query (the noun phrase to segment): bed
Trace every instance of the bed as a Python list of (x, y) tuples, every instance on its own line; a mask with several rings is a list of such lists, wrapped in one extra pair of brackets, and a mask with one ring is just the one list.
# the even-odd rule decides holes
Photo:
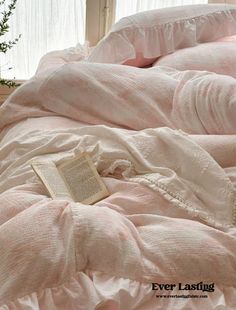
[[(43, 57), (35, 75), (12, 94), (0, 108), (0, 309), (78, 309), (95, 310), (135, 309), (139, 310), (160, 309), (236, 309), (236, 193), (235, 189), (236, 175), (235, 144), (236, 121), (236, 71), (232, 67), (236, 62), (232, 52), (235, 48), (236, 20), (236, 10), (235, 6), (216, 5), (188, 7), (154, 11), (123, 20), (88, 54), (82, 47), (49, 53)], [(93, 205), (69, 202), (65, 199), (51, 199), (31, 168), (32, 159), (51, 160), (58, 164), (67, 159), (71, 159), (85, 151), (89, 153), (111, 195)], [(153, 22), (157, 15), (169, 20), (155, 26), (145, 28), (145, 37), (143, 22)], [(153, 39), (153, 28), (161, 33), (153, 49), (142, 46)], [(222, 50), (229, 54), (228, 62), (218, 68)], [(198, 63), (189, 61), (202, 51), (204, 60)], [(166, 44), (162, 43), (167, 36), (167, 27), (173, 38)], [(118, 36), (120, 41), (116, 47), (109, 42)], [(218, 50), (214, 57), (204, 51)], [(129, 28), (138, 25), (142, 32)], [(213, 58), (211, 65), (204, 57)], [(184, 63), (187, 54), (193, 55)], [(227, 137), (227, 151), (223, 149)], [(214, 30), (217, 24), (219, 30), (218, 35)], [(210, 141), (210, 147), (203, 141)], [(225, 164), (225, 157), (230, 158)]]

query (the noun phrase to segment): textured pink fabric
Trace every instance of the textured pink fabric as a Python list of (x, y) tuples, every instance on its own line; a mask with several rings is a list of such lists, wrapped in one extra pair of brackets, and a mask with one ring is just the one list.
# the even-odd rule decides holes
[[(69, 121), (59, 129), (48, 130), (32, 128), (32, 123), (22, 134), (17, 127), (12, 127), (1, 142), (1, 148), (0, 207), (0, 246), (5, 250), (0, 252), (0, 272), (2, 284), (0, 288), (0, 305), (4, 304), (3, 309), (15, 309), (29, 305), (34, 309), (73, 307), (78, 303), (78, 309), (89, 308), (118, 307), (119, 304), (125, 307), (145, 309), (156, 304), (169, 309), (173, 306), (173, 300), (157, 301), (150, 287), (151, 281), (199, 281), (212, 281), (216, 283), (215, 291), (203, 305), (234, 306), (235, 282), (233, 270), (235, 269), (235, 228), (231, 227), (212, 228), (206, 217), (198, 217), (198, 212), (208, 212), (224, 202), (224, 212), (232, 205), (229, 180), (224, 172), (205, 152), (186, 137), (166, 129), (145, 131), (136, 133), (100, 127), (75, 128), (72, 120), (72, 127), (68, 129)], [(79, 149), (95, 150), (98, 140), (100, 155), (96, 158), (100, 173), (111, 176), (104, 179), (111, 195), (94, 206), (70, 204), (66, 201), (51, 200), (42, 185), (38, 183), (29, 165), (30, 159), (42, 156), (58, 161), (62, 158), (69, 157)], [(167, 165), (172, 169), (179, 167), (178, 176), (182, 189), (176, 192), (186, 197), (181, 202), (195, 206), (193, 210), (176, 205), (177, 199), (170, 198), (162, 191), (157, 191), (146, 185), (142, 185), (134, 176), (128, 181), (113, 179), (113, 170), (120, 167), (124, 172), (127, 168), (127, 160), (132, 161), (138, 174), (153, 167), (161, 177), (160, 182), (173, 188), (175, 175), (166, 169)], [(202, 304), (200, 300), (176, 300), (175, 305), (197, 308)], [(120, 162), (115, 168), (113, 159), (121, 157), (127, 148), (131, 148), (124, 157), (126, 161)], [(228, 263), (222, 271), (220, 267), (226, 259)], [(128, 154), (136, 154), (133, 160)], [(224, 218), (221, 212), (219, 222)], [(154, 149), (159, 149), (156, 157)], [(160, 163), (155, 164), (155, 157)], [(215, 193), (216, 185), (219, 193)], [(203, 196), (204, 186), (207, 186)], [(186, 182), (187, 188), (182, 186)], [(208, 203), (209, 198), (214, 200)], [(202, 178), (203, 173), (206, 184)], [(92, 152), (96, 157), (97, 152)]]
[[(63, 64), (56, 61), (50, 69), (42, 70), (32, 79), (19, 88), (0, 108), (0, 306), (1, 310), (26, 309), (132, 309), (143, 310), (160, 308), (165, 309), (235, 309), (236, 279), (236, 234), (235, 173), (233, 169), (222, 169), (212, 157), (183, 132), (166, 128), (147, 129), (136, 131), (105, 126), (139, 129), (167, 124), (174, 128), (179, 127), (202, 133), (235, 131), (235, 78), (197, 71), (182, 72), (166, 68), (152, 68), (146, 70), (124, 66), (78, 63)], [(110, 193), (109, 197), (91, 206), (50, 199), (31, 169), (30, 162), (35, 159), (50, 159), (57, 163), (74, 157), (82, 151), (89, 152)], [(215, 283), (215, 291), (205, 299), (157, 299), (151, 288), (151, 281), (194, 283), (202, 281)], [(84, 123), (99, 124), (89, 126)]]
[(201, 5), (183, 6), (171, 8), (167, 8), (139, 13), (135, 15), (123, 18), (117, 23), (113, 27), (106, 37), (95, 47), (88, 57), (88, 61), (92, 62), (124, 64), (140, 67), (152, 64), (154, 60), (160, 56), (166, 55), (178, 49), (197, 45), (199, 43), (214, 41), (219, 38), (236, 33), (236, 7), (223, 4), (211, 4), (209, 5)]
[(173, 53), (160, 58), (152, 66), (168, 66), (182, 71), (187, 70), (199, 70), (213, 72), (220, 74), (228, 75), (236, 78), (236, 41), (228, 41), (206, 43), (193, 47), (178, 50)]
[(46, 70), (48, 71), (52, 70), (57, 67), (64, 64), (75, 61), (81, 61), (87, 57), (89, 53), (89, 48), (87, 47), (85, 43), (83, 46), (79, 44), (78, 43), (76, 47), (72, 47), (64, 50), (59, 50), (50, 52), (44, 55), (40, 60), (36, 73), (38, 76)]
[[(216, 283), (214, 293), (208, 293), (208, 299), (163, 299), (157, 300), (149, 282), (140, 282), (124, 277), (111, 276), (104, 272), (90, 271), (80, 271), (74, 272), (76, 266), (72, 260), (68, 266), (71, 248), (73, 243), (70, 232), (73, 225), (68, 208), (65, 203), (58, 203), (55, 207), (46, 196), (42, 187), (36, 184), (20, 186), (0, 195), (1, 204), (8, 200), (8, 208), (0, 214), (1, 224), (6, 222), (5, 229), (12, 229), (14, 225), (18, 225), (24, 218), (24, 226), (18, 232), (24, 232), (22, 241), (27, 240), (27, 248), (18, 247), (19, 254), (21, 254), (22, 264), (18, 264), (13, 252), (8, 257), (9, 266), (14, 266), (9, 275), (8, 287), (4, 287), (5, 291), (4, 304), (0, 303), (1, 309), (13, 310), (26, 309), (59, 309), (63, 310), (68, 308), (85, 309), (116, 309), (123, 308), (144, 310), (158, 307), (171, 310), (175, 307), (197, 310), (201, 307), (216, 310), (220, 307), (234, 308), (236, 288), (232, 286), (224, 286)], [(154, 218), (161, 217), (164, 221), (168, 209), (168, 216), (173, 217), (173, 229), (180, 229), (178, 222), (178, 217), (188, 217), (187, 212), (176, 209), (158, 193), (154, 193), (149, 189), (136, 183), (121, 181), (107, 178), (105, 180), (112, 196), (95, 205), (99, 208), (108, 208), (124, 215), (137, 223), (137, 214), (146, 214), (146, 217)], [(214, 246), (220, 246), (220, 241), (214, 242), (213, 235), (217, 236), (217, 231), (205, 227), (204, 237), (201, 241), (202, 245), (209, 237), (210, 249)], [(6, 239), (9, 247), (14, 240), (14, 250), (22, 237), (11, 235)], [(189, 242), (196, 245), (193, 241), (199, 233), (200, 226), (197, 231), (193, 230), (189, 238)], [(139, 225), (138, 230), (145, 236), (145, 226)], [(227, 247), (223, 245), (221, 254), (223, 257)], [(165, 222), (160, 221), (160, 232)], [(49, 261), (50, 251), (54, 253)], [(188, 291), (184, 294), (191, 294), (194, 292)], [(48, 281), (53, 278), (53, 285)], [(0, 290), (2, 299), (3, 286)], [(154, 207), (156, 215), (152, 216)], [(40, 263), (44, 265), (38, 269)], [(3, 262), (0, 266), (6, 266)], [(0, 233), (3, 232), (1, 225)], [(160, 242), (160, 235), (157, 241)], [(162, 251), (162, 255), (166, 254)]]
[(233, 42), (231, 41), (235, 42), (236, 40), (236, 35), (231, 35), (233, 36), (228, 36), (220, 38), (217, 40), (215, 41), (222, 42)]
[(126, 66), (103, 64), (94, 64), (83, 62), (73, 62), (57, 67), (52, 71), (45, 71), (28, 81), (9, 97), (1, 107), (0, 128), (26, 118), (30, 115), (34, 117), (53, 116), (65, 116), (86, 124), (100, 124), (136, 130), (166, 126), (175, 129), (181, 129), (189, 133), (202, 134), (232, 134), (236, 132), (236, 124), (234, 116), (236, 112), (236, 80), (229, 76), (213, 74), (215, 73), (190, 70), (181, 72), (171, 68), (162, 66), (143, 69)]

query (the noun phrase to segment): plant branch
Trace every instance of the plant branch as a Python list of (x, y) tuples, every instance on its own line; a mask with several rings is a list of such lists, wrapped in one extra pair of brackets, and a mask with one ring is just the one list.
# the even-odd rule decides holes
[(13, 80), (1, 79), (0, 77), (0, 85), (9, 87), (9, 88), (13, 87), (17, 87), (21, 85), (22, 84), (17, 83)]
[[(3, 15), (2, 20), (0, 22), (0, 36), (4, 35), (5, 33), (9, 31), (9, 27), (8, 23), (9, 19), (13, 14), (14, 9), (15, 11), (16, 5), (17, 0), (12, 0), (12, 1), (8, 6), (8, 10), (4, 10), (1, 14)], [(0, 5), (4, 4), (5, 0), (2, 0), (0, 3)]]
[[(16, 7), (16, 4), (17, 0), (11, 0), (10, 4), (7, 7), (7, 9), (3, 10), (2, 14), (2, 18), (0, 21), (0, 37), (4, 35), (8, 32), (10, 28), (8, 23), (10, 18), (13, 14)], [(0, 53), (5, 53), (13, 47), (19, 40), (21, 36), (20, 34), (18, 37), (12, 40), (6, 41), (2, 41), (0, 44)], [(6, 86), (10, 88), (11, 87), (16, 87), (20, 85), (13, 80), (9, 80), (1, 78), (0, 79), (0, 85)], [(5, 0), (0, 0), (0, 6), (2, 6), (5, 2)]]

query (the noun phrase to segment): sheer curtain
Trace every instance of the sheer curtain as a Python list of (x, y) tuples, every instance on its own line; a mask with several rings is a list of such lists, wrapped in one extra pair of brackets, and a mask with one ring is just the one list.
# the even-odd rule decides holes
[[(1, 77), (8, 78), (27, 79), (33, 75), (37, 67), (39, 60), (46, 52), (59, 49), (63, 49), (69, 47), (74, 46), (78, 43), (84, 43), (85, 37), (86, 0), (17, 0), (16, 9), (10, 20), (10, 31), (0, 40), (12, 40), (20, 34), (22, 35), (18, 43), (10, 50), (6, 54), (0, 53)], [(4, 9), (11, 0), (7, 0), (0, 10)], [(10, 67), (14, 68), (10, 70), (6, 70)]]
[(142, 11), (173, 6), (185, 5), (194, 4), (207, 4), (209, 0), (124, 0), (116, 0), (116, 14), (115, 19), (116, 21), (125, 16), (131, 15)]

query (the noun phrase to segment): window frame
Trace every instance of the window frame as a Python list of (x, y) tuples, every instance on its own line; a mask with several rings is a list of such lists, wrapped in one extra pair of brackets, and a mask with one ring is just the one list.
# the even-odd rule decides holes
[[(86, 9), (85, 32), (85, 39), (89, 44), (90, 47), (94, 47), (109, 31), (115, 21), (116, 7), (116, 0), (86, 0)], [(208, 0), (208, 3), (221, 3), (236, 4), (236, 0)], [(20, 80), (21, 83), (26, 80)]]
[(86, 0), (86, 24), (85, 29), (86, 33), (84, 38), (89, 42), (90, 46), (95, 46), (106, 34), (109, 31), (115, 20), (116, 0)]

